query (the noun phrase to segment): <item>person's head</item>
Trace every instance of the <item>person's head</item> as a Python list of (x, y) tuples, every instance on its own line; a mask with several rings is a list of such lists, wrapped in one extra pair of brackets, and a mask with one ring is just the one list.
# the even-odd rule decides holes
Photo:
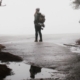
[(40, 10), (40, 8), (36, 8), (36, 9), (37, 14)]

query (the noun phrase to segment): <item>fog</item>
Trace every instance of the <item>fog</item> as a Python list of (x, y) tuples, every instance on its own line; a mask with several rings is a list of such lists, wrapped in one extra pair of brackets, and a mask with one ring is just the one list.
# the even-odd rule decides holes
[[(36, 8), (40, 8), (40, 12), (44, 14), (46, 16), (45, 27), (43, 31), (42, 30), (43, 34), (55, 34), (60, 33), (58, 34), (63, 33), (80, 33), (80, 22), (79, 24), (80, 16), (80, 10), (77, 10), (73, 9), (71, 2), (71, 0), (3, 0), (2, 5), (0, 8), (0, 34), (13, 35), (17, 35), (21, 34), (19, 35), (30, 34), (34, 34), (34, 22), (33, 24), (34, 18), (34, 13)], [(5, 5), (7, 6), (4, 6)]]

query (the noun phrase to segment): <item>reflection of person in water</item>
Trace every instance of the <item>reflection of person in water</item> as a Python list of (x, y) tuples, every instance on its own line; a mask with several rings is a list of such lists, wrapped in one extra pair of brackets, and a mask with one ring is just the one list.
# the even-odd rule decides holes
[(31, 64), (30, 71), (30, 76), (31, 78), (35, 78), (35, 75), (40, 72), (41, 72), (41, 68), (40, 67), (32, 66)]

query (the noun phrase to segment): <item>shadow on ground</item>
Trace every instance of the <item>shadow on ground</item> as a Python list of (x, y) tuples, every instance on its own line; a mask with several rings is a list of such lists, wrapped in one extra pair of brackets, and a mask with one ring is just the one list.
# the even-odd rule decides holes
[[(0, 44), (0, 61), (3, 62), (10, 62), (15, 61), (13, 62), (18, 62), (22, 61), (22, 58), (18, 56), (11, 54), (8, 52), (2, 52), (1, 50), (6, 47)], [(2, 79), (4, 78), (8, 75), (11, 75), (11, 69), (6, 66), (6, 64), (0, 64), (0, 80), (4, 80)]]

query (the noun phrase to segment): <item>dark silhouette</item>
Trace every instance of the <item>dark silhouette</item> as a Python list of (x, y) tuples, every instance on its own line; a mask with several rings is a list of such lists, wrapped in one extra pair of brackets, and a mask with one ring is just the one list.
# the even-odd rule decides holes
[(9, 75), (11, 75), (11, 69), (9, 68), (4, 64), (0, 64), (0, 80), (4, 80), (5, 77)]
[(30, 71), (30, 76), (31, 78), (35, 78), (35, 75), (40, 72), (41, 72), (41, 68), (40, 67), (32, 66), (31, 64)]
[(38, 40), (38, 33), (40, 37), (40, 40), (39, 41), (42, 42), (42, 35), (41, 31), (42, 27), (41, 29), (42, 25), (44, 28), (44, 24), (40, 21), (42, 21), (42, 17), (40, 11), (39, 13), (40, 9), (38, 8), (37, 8), (35, 13), (34, 16), (35, 20), (34, 18), (35, 30), (35, 42), (37, 42)]

